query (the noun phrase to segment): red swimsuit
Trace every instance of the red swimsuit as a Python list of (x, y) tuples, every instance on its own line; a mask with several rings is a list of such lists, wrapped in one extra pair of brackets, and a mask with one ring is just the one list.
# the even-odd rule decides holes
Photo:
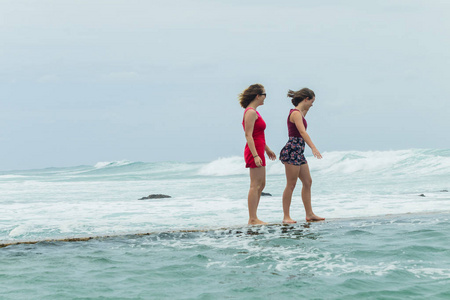
[[(265, 153), (265, 136), (264, 131), (266, 128), (266, 124), (259, 113), (255, 110), (258, 116), (257, 120), (255, 122), (253, 131), (252, 135), (255, 145), (256, 150), (258, 154), (262, 161), (262, 166), (266, 166), (264, 151)], [(246, 164), (246, 168), (257, 168), (257, 165), (255, 163), (253, 155), (250, 150), (247, 143), (244, 152), (244, 156)], [(245, 132), (245, 119), (242, 123)], [(253, 108), (250, 107), (245, 110), (244, 115), (248, 110)]]

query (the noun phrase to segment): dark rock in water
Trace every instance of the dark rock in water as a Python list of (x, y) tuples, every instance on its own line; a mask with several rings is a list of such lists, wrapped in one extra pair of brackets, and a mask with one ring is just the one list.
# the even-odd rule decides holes
[(439, 192), (448, 192), (448, 190), (442, 190)]
[(155, 199), (166, 198), (170, 198), (172, 197), (168, 195), (158, 194), (152, 194), (146, 197), (143, 197), (137, 200), (142, 200)]
[(263, 192), (262, 191), (261, 196), (273, 196), (269, 193), (267, 193)]
[(423, 194), (421, 194), (418, 196), (425, 197), (425, 195)]

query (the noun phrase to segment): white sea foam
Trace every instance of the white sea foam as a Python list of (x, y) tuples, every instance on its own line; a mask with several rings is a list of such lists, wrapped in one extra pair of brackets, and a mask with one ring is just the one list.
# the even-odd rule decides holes
[(125, 166), (126, 165), (132, 164), (133, 162), (126, 160), (122, 160), (120, 161), (104, 162), (100, 162), (96, 163), (94, 167), (97, 169), (109, 167)]
[(409, 271), (414, 274), (417, 278), (430, 278), (435, 280), (442, 279), (449, 279), (450, 277), (450, 271), (449, 269), (435, 268), (417, 268), (415, 269), (410, 269)]
[[(96, 169), (92, 167), (80, 167), (55, 170), (32, 171), (32, 180), (24, 180), (20, 177), (8, 177), (3, 182), (0, 177), (2, 224), (0, 239), (87, 234), (99, 235), (121, 232), (135, 232), (206, 227), (211, 228), (245, 225), (248, 217), (247, 198), (249, 183), (248, 171), (244, 166), (243, 158), (235, 156), (216, 160), (209, 163), (133, 163), (126, 161), (99, 163)], [(353, 151), (324, 153), (324, 160), (309, 159), (313, 177), (313, 208), (316, 213), (327, 218), (367, 217), (391, 214), (450, 211), (450, 186), (450, 172), (448, 166), (449, 153), (436, 150), (407, 150), (380, 152), (361, 152)], [(280, 222), (282, 217), (281, 196), (285, 186), (284, 167), (280, 162), (267, 160), (267, 175), (265, 191), (274, 196), (261, 198), (257, 214), (263, 221)], [(291, 215), (296, 220), (304, 220), (304, 211), (301, 200), (301, 182), (292, 198)], [(136, 200), (150, 194), (166, 194), (173, 197), (168, 199)], [(75, 173), (83, 170), (93, 171), (93, 177)], [(24, 176), (18, 172), (12, 176)], [(430, 164), (428, 170), (423, 164)], [(126, 166), (117, 168), (107, 166)]]
[(360, 172), (378, 172), (386, 170), (393, 167), (400, 162), (408, 158), (411, 154), (404, 151), (368, 152), (351, 151), (347, 152), (323, 152), (323, 160), (318, 160), (310, 159), (311, 171), (317, 171), (326, 174), (348, 174)]
[(34, 229), (35, 227), (30, 224), (31, 225), (19, 225), (17, 226), (9, 232), (9, 236), (13, 238), (25, 235)]
[(245, 168), (245, 163), (243, 157), (234, 156), (232, 157), (224, 158), (220, 158), (209, 163), (201, 167), (198, 173), (199, 175), (212, 176), (217, 176), (240, 175), (249, 173)]
[(26, 178), (26, 176), (20, 175), (11, 175), (7, 174), (5, 175), (0, 175), (0, 180), (3, 179), (13, 179)]
[[(343, 175), (356, 174), (384, 174), (382, 176), (414, 173), (418, 175), (427, 175), (448, 174), (450, 169), (450, 156), (445, 151), (445, 155), (439, 155), (439, 153), (431, 150), (422, 150), (412, 149), (410, 150), (384, 151), (346, 151), (324, 152), (323, 159), (319, 160), (313, 157), (307, 157), (311, 172), (327, 175), (339, 174)], [(213, 176), (223, 176), (248, 174), (248, 171), (244, 168), (245, 164), (243, 157), (234, 156), (232, 157), (220, 158), (204, 165), (198, 172), (200, 175)], [(280, 161), (271, 161), (266, 158), (267, 168), (267, 174), (279, 175), (284, 173), (284, 168)]]
[[(251, 235), (241, 235), (237, 233), (229, 233), (221, 236), (220, 232), (210, 233), (202, 233), (191, 239), (174, 239), (158, 240), (160, 245), (176, 250), (193, 249), (200, 247), (218, 249), (226, 253), (228, 248), (233, 253), (232, 257), (220, 255), (209, 259), (206, 268), (237, 269), (241, 268), (252, 269), (264, 268), (282, 274), (288, 274), (292, 272), (303, 275), (312, 273), (316, 276), (338, 276), (357, 273), (372, 276), (382, 277), (395, 271), (406, 271), (414, 274), (418, 277), (425, 275), (431, 275), (437, 278), (448, 278), (448, 273), (441, 269), (419, 268), (412, 266), (405, 266), (396, 261), (385, 262), (369, 261), (362, 258), (360, 262), (354, 259), (348, 260), (348, 249), (344, 248), (342, 253), (333, 253), (324, 247), (308, 246), (299, 246), (305, 244), (305, 238), (315, 230), (310, 228), (302, 229), (291, 231), (283, 238), (290, 239), (295, 238), (300, 242), (286, 245), (281, 244), (276, 247), (269, 246), (264, 242), (276, 239), (283, 235), (280, 227), (269, 230), (261, 226), (258, 230), (260, 238), (258, 243)], [(299, 275), (291, 275), (295, 277)]]

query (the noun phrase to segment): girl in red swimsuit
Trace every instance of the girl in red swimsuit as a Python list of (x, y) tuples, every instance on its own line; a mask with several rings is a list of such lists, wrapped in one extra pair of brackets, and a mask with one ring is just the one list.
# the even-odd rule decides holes
[(266, 145), (264, 132), (266, 124), (259, 113), (256, 110), (258, 106), (263, 105), (266, 98), (266, 93), (264, 87), (260, 84), (255, 84), (250, 86), (239, 95), (239, 100), (241, 105), (245, 110), (242, 124), (244, 129), (247, 142), (244, 152), (246, 167), (250, 169), (250, 187), (248, 195), (249, 225), (268, 224), (258, 219), (257, 214), (257, 208), (260, 200), (261, 194), (265, 186), (265, 158), (264, 153), (265, 151), (271, 160), (275, 160), (277, 155)]

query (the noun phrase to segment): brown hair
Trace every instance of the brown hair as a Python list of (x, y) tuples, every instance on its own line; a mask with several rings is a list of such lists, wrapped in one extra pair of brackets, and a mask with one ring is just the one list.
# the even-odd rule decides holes
[(288, 97), (292, 98), (292, 103), (295, 107), (296, 106), (305, 99), (308, 98), (310, 100), (315, 97), (315, 95), (313, 91), (311, 89), (307, 88), (302, 88), (301, 90), (297, 91), (295, 91), (289, 90), (287, 96)]
[(238, 98), (241, 106), (246, 109), (248, 105), (254, 100), (256, 96), (262, 94), (264, 89), (264, 86), (260, 84), (254, 84), (252, 85), (251, 85), (241, 93), (240, 93)]

